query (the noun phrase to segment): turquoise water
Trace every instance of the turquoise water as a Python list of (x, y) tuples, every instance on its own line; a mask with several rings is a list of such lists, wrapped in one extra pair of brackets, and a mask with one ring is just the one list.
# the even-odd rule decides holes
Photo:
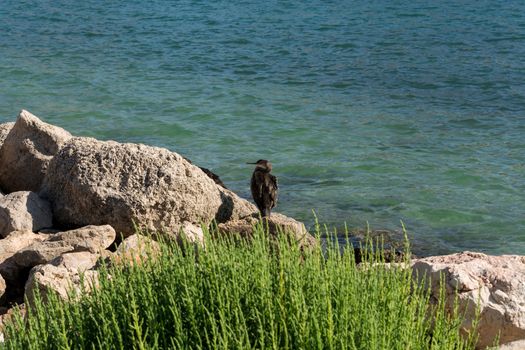
[(243, 163), (261, 158), (271, 159), (282, 190), (277, 210), (312, 224), (312, 208), (324, 223), (341, 228), (345, 221), (351, 227), (371, 226), (378, 229), (399, 229), (402, 219), (421, 253), (442, 253), (469, 249), (497, 253), (525, 253), (525, 1), (436, 2), (424, 1), (305, 1), (131, 1), (72, 1), (37, 2), (2, 0), (0, 6), (0, 122), (13, 120), (22, 107), (51, 123), (62, 126), (74, 134), (167, 147), (218, 173), (228, 187), (248, 198), (251, 167)]

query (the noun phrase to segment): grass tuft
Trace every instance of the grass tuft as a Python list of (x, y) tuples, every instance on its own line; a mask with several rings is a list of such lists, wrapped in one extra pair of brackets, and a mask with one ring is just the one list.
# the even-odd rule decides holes
[(179, 245), (161, 241), (161, 253), (140, 263), (125, 263), (100, 269), (100, 288), (66, 303), (52, 294), (44, 304), (38, 294), (28, 308), (27, 320), (16, 317), (4, 327), (5, 341), (0, 347), (8, 349), (169, 349), (439, 349), (473, 349), (473, 339), (463, 340), (460, 335), (461, 320), (457, 311), (451, 315), (445, 311), (443, 300), (430, 308), (429, 295), (423, 285), (414, 283), (410, 269), (406, 268), (410, 254), (405, 251), (406, 263), (386, 267), (380, 250), (368, 243), (364, 249), (374, 253), (365, 254), (365, 262), (360, 267), (355, 264), (354, 250), (334, 245), (304, 249), (290, 242), (285, 233), (271, 239), (262, 226), (258, 226), (251, 241), (227, 238), (208, 239), (205, 248), (185, 242)]

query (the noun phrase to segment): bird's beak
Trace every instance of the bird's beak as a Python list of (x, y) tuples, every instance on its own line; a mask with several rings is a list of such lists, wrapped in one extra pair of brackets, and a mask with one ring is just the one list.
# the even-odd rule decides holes
[(256, 164), (258, 163), (254, 163), (248, 162), (245, 164)]

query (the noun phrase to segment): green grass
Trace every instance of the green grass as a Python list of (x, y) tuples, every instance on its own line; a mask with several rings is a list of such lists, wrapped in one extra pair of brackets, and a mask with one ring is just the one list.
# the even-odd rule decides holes
[(208, 239), (206, 248), (162, 243), (162, 255), (140, 264), (103, 268), (100, 288), (74, 302), (63, 302), (51, 295), (45, 305), (37, 297), (26, 321), (18, 318), (4, 329), (6, 340), (2, 347), (9, 349), (169, 349), (401, 349), (473, 349), (472, 341), (463, 341), (459, 334), (460, 316), (445, 313), (442, 302), (430, 308), (428, 294), (421, 285), (414, 284), (410, 269), (373, 264), (382, 260), (381, 253), (371, 254), (364, 268), (355, 265), (352, 248), (339, 253), (339, 247), (317, 248), (303, 251), (283, 235), (271, 240), (261, 226), (251, 242), (222, 238)]

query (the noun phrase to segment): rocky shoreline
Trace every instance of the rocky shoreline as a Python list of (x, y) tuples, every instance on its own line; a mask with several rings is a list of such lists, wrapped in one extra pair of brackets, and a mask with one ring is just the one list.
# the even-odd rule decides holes
[[(257, 207), (221, 185), (220, 179), (206, 169), (198, 167), (177, 153), (161, 148), (138, 144), (120, 143), (73, 136), (64, 129), (48, 124), (23, 109), (15, 122), (0, 124), (0, 310), (1, 318), (8, 317), (12, 306), (22, 303), (25, 295), (29, 300), (36, 287), (43, 297), (51, 289), (66, 299), (68, 288), (92, 288), (97, 285), (97, 268), (101, 260), (118, 261), (140, 257), (144, 238), (136, 234), (137, 230), (161, 234), (170, 239), (178, 239), (183, 235), (191, 241), (204, 244), (203, 228), (216, 223), (221, 234), (238, 234), (249, 236), (258, 218)], [(525, 256), (489, 256), (478, 253), (465, 252), (460, 254), (414, 259), (411, 266), (415, 279), (430, 278), (429, 287), (436, 299), (441, 275), (445, 280), (448, 307), (452, 308), (457, 290), (460, 306), (466, 313), (464, 328), (467, 333), (478, 308), (480, 316), (478, 345), (481, 349), (492, 344), (497, 335), (501, 345), (525, 339)], [(286, 229), (302, 245), (317, 244), (302, 223), (280, 214), (274, 214), (268, 222), (271, 233)]]

